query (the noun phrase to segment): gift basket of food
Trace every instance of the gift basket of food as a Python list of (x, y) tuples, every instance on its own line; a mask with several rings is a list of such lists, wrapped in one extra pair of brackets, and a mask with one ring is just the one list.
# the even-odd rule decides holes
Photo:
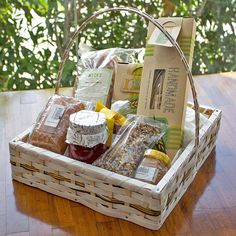
[[(55, 92), (50, 98), (33, 126), (13, 139), (10, 143), (10, 159), (13, 179), (23, 183), (82, 204), (94, 210), (107, 215), (124, 219), (154, 230), (159, 229), (167, 217), (190, 185), (198, 171), (215, 146), (217, 134), (220, 126), (221, 110), (198, 105), (197, 97), (191, 72), (196, 26), (193, 18), (172, 17), (155, 19), (149, 15), (135, 8), (115, 7), (98, 11), (83, 22), (73, 35), (66, 47), (59, 69)], [(60, 83), (64, 66), (72, 46), (79, 33), (94, 19), (103, 14), (112, 11), (124, 11), (137, 14), (149, 21), (147, 43), (144, 54), (144, 61), (137, 61), (136, 56), (142, 50), (115, 48), (100, 50), (95, 50), (85, 45), (81, 45), (79, 50), (80, 58), (78, 65), (78, 78), (75, 85), (73, 97), (60, 95)], [(193, 97), (193, 103), (187, 103), (187, 92), (190, 87)]]

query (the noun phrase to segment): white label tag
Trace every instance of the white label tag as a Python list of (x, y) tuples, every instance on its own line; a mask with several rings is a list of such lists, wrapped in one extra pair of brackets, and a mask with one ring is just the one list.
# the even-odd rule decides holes
[(95, 102), (95, 103), (100, 100), (101, 101), (105, 104), (106, 104), (106, 102), (110, 87), (112, 80), (113, 69), (101, 68), (99, 69), (86, 69), (81, 75), (78, 82), (78, 85), (76, 93), (76, 97), (82, 100)]
[[(148, 42), (148, 44), (152, 45), (156, 45), (169, 47), (173, 47), (172, 43), (171, 43), (162, 31), (161, 31), (157, 28), (155, 28)], [(162, 25), (164, 26), (166, 31), (167, 31), (176, 41), (181, 29), (181, 25), (178, 25), (173, 22), (166, 22)]]
[(56, 104), (53, 104), (51, 108), (48, 116), (45, 121), (45, 125), (48, 126), (53, 127), (57, 127), (58, 124), (65, 110), (65, 106)]
[(151, 182), (155, 180), (156, 173), (157, 169), (152, 167), (142, 166), (143, 165), (139, 166), (136, 172), (135, 178), (142, 180), (151, 181)]

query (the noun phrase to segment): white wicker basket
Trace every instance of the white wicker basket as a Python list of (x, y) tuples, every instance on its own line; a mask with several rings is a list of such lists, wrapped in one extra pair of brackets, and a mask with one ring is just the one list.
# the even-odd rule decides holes
[[(30, 128), (15, 138), (10, 142), (10, 158), (12, 169), (12, 178), (18, 181), (45, 191), (80, 203), (97, 211), (107, 215), (124, 219), (154, 230), (159, 229), (167, 217), (183, 195), (194, 178), (199, 169), (215, 146), (216, 139), (220, 124), (221, 114), (220, 110), (203, 107), (198, 107), (197, 99), (192, 76), (185, 58), (181, 50), (175, 40), (150, 16), (134, 8), (116, 7), (97, 12), (87, 19), (83, 23), (74, 34), (67, 46), (59, 69), (58, 78), (58, 82), (56, 86), (56, 92), (58, 92), (63, 68), (71, 47), (76, 37), (92, 19), (109, 11), (127, 11), (135, 13), (142, 16), (150, 21), (164, 33), (176, 48), (185, 66), (190, 83), (193, 95), (194, 107), (196, 114), (195, 118), (196, 124), (195, 139), (183, 151), (160, 182), (156, 185), (149, 184), (132, 178), (127, 177), (84, 163), (66, 157), (32, 145), (26, 142), (28, 136), (31, 129)], [(199, 112), (208, 115), (209, 121), (199, 131)]]

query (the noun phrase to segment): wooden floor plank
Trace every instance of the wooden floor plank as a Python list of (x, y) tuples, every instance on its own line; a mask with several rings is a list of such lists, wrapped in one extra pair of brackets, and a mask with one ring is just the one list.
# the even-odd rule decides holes
[(235, 236), (236, 234), (236, 229), (234, 228), (222, 228), (224, 229), (220, 229), (217, 233), (217, 236), (223, 236), (221, 235), (226, 236)]
[(133, 236), (142, 235), (149, 236), (153, 235), (152, 231), (150, 230), (148, 230), (140, 226), (133, 225), (135, 224), (133, 223), (122, 220), (119, 220), (119, 223), (121, 231), (123, 236)]
[[(74, 230), (70, 231), (72, 230), (68, 228), (66, 228), (66, 230), (61, 229), (57, 228), (56, 228), (52, 230), (52, 232), (51, 236), (67, 236), (74, 235), (79, 235), (74, 233), (76, 232)], [(70, 232), (67, 232), (68, 231)]]
[(102, 214), (98, 212), (94, 212), (96, 222), (100, 223), (104, 222), (108, 222), (117, 221), (114, 217), (110, 217)]
[(224, 209), (224, 211), (227, 215), (231, 221), (231, 227), (235, 229), (236, 229), (236, 205), (233, 207), (229, 207)]
[(0, 181), (0, 204), (1, 202), (0, 207), (0, 215), (5, 215), (6, 213), (6, 193), (5, 188), (6, 190), (5, 181)]
[(34, 218), (31, 218), (30, 216), (29, 221), (29, 230), (30, 236), (51, 236), (53, 232), (53, 230), (52, 226), (45, 223), (41, 221)]
[(72, 214), (75, 226), (76, 225), (77, 225), (76, 230), (76, 234), (78, 235), (85, 236), (87, 235), (94, 236), (98, 235), (98, 231), (93, 210), (87, 208), (87, 207), (80, 205), (76, 206), (78, 207), (74, 207), (70, 210), (72, 210)]
[(116, 236), (120, 236), (122, 235), (120, 226), (118, 221), (113, 221), (111, 222), (97, 222), (96, 226), (97, 224), (98, 235), (103, 236), (103, 235)]
[(211, 221), (210, 221), (205, 213), (205, 211), (201, 210), (199, 210), (192, 213), (188, 214), (188, 218), (191, 229), (192, 236), (193, 235), (199, 235), (197, 236), (204, 235), (214, 235), (215, 230), (214, 228), (214, 224), (213, 226)]
[(189, 223), (188, 218), (184, 215), (182, 210), (181, 209), (180, 205), (177, 205), (173, 211), (172, 212), (172, 217), (169, 217), (167, 218), (165, 223), (167, 231), (170, 235), (183, 234), (189, 234), (191, 233), (191, 229)]
[(0, 215), (0, 236), (4, 236), (6, 233), (6, 215)]
[(207, 212), (206, 213), (207, 218), (210, 223), (211, 221), (211, 224), (215, 230), (219, 230), (225, 228), (236, 228), (236, 226), (231, 220), (231, 216), (227, 214), (227, 212), (221, 209), (216, 209), (218, 210), (211, 210)]
[(60, 198), (55, 196), (54, 199), (55, 207), (57, 212), (58, 224), (62, 226), (63, 227), (68, 227), (73, 225), (74, 223), (74, 221), (72, 213), (72, 208), (70, 206), (70, 202), (68, 200)]
[[(16, 201), (14, 196), (8, 196), (6, 202), (7, 200), (7, 205), (6, 210), (7, 208), (6, 215), (6, 231), (8, 234), (13, 233), (28, 232), (29, 227), (28, 216), (19, 212), (16, 205)], [(23, 203), (26, 204), (26, 202)]]
[(29, 232), (19, 232), (21, 233), (17, 233), (7, 234), (7, 236), (29, 236), (30, 235)]

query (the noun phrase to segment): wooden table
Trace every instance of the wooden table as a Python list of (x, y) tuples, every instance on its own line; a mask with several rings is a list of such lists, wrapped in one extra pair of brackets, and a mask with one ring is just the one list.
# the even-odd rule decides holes
[[(159, 231), (151, 231), (126, 221), (105, 216), (79, 204), (47, 193), (11, 180), (11, 171), (9, 161), (8, 141), (32, 124), (53, 90), (49, 90), (0, 93), (0, 235), (83, 235), (125, 235), (194, 235), (204, 236), (209, 235), (236, 235), (236, 116), (236, 72), (211, 75), (199, 76), (195, 77), (200, 103), (221, 109), (223, 113), (222, 124), (218, 139), (216, 148), (204, 164), (186, 193), (167, 219), (165, 223)], [(68, 88), (62, 91), (68, 93)]]

